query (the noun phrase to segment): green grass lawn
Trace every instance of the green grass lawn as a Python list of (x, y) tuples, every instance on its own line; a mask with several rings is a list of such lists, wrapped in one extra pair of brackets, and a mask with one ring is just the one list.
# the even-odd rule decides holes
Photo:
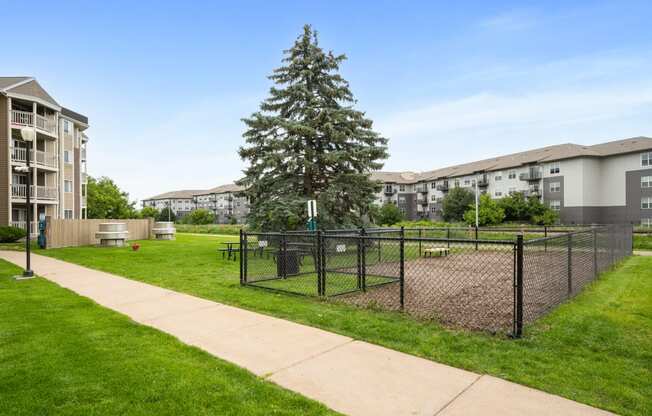
[(648, 234), (644, 235), (640, 234), (635, 234), (634, 237), (633, 245), (635, 250), (652, 250), (652, 234)]
[(183, 292), (307, 324), (469, 370), (490, 374), (622, 414), (631, 415), (652, 415), (652, 273), (652, 258), (636, 257), (628, 259), (614, 271), (606, 273), (571, 302), (563, 305), (536, 323), (527, 327), (525, 339), (511, 340), (504, 337), (441, 328), (437, 323), (418, 321), (399, 313), (375, 311), (304, 297), (281, 294), (239, 286), (239, 263), (221, 258), (216, 252), (219, 242), (238, 239), (179, 234), (176, 242), (156, 241), (142, 241), (140, 251), (134, 253), (127, 248), (103, 248), (85, 247), (38, 251), (51, 256)]
[(5, 415), (154, 415), (270, 415), (335, 414), (323, 406), (261, 379), (242, 369), (180, 342), (171, 336), (141, 325), (41, 278), (18, 282), (9, 277), (21, 271), (16, 267), (0, 260), (0, 376), (0, 414)]

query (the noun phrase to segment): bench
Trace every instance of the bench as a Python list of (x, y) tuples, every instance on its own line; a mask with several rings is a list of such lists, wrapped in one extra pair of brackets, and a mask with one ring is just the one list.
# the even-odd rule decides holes
[(423, 251), (423, 256), (426, 257), (433, 257), (433, 253), (440, 257), (442, 256), (446, 256), (450, 253), (450, 249), (449, 248), (441, 247), (431, 247), (429, 248), (425, 248)]

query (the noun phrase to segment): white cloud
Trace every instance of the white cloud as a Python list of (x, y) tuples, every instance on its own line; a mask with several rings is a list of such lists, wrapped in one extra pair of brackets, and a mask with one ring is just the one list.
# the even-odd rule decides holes
[(378, 123), (378, 130), (390, 139), (390, 157), (386, 169), (405, 170), (425, 170), (563, 142), (590, 143), (639, 135), (652, 135), (652, 82), (584, 91), (571, 91), (565, 90), (535, 93), (520, 96), (494, 93), (480, 93), (461, 98), (438, 102), (422, 107), (390, 115)]

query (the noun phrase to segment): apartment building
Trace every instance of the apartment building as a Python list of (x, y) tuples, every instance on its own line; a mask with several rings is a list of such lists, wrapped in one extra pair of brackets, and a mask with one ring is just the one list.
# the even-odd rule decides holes
[(443, 198), (452, 187), (464, 187), (474, 191), (477, 180), (479, 190), (495, 198), (500, 198), (514, 192), (522, 192), (526, 195), (539, 198), (552, 209), (559, 211), (561, 222), (570, 224), (607, 223), (629, 223), (652, 227), (652, 137), (636, 137), (589, 146), (584, 146), (570, 143), (552, 146), (420, 173), (408, 172), (375, 172), (371, 176), (383, 184), (382, 190), (376, 195), (376, 204), (395, 203), (409, 219), (426, 218), (436, 220), (441, 219)]
[(194, 194), (205, 192), (202, 190), (181, 190), (177, 191), (172, 191), (151, 197), (142, 201), (142, 207), (152, 207), (160, 211), (169, 207), (176, 217), (182, 217), (195, 209)]
[(237, 195), (243, 189), (235, 184), (229, 184), (220, 186), (207, 190), (185, 190), (169, 192), (146, 199), (142, 201), (143, 207), (149, 206), (161, 210), (169, 206), (177, 217), (181, 217), (196, 209), (206, 209), (214, 213), (217, 223), (229, 223), (233, 221), (243, 223), (248, 212), (248, 206), (246, 198)]
[(238, 196), (243, 188), (234, 184), (228, 184), (222, 185), (194, 195), (194, 199), (196, 208), (208, 209), (214, 213), (217, 223), (229, 223), (233, 221), (239, 223), (243, 223), (248, 212), (248, 203), (245, 197)]
[[(87, 146), (88, 138), (86, 134), (89, 124), (87, 117), (62, 106), (32, 77), (0, 77), (0, 224), (16, 226), (27, 229), (27, 209), (32, 211), (31, 233), (37, 233), (36, 223), (40, 213), (55, 218), (77, 219), (86, 217)], [(27, 152), (28, 144), (22, 139), (21, 129), (32, 129), (35, 138)], [(31, 205), (27, 207), (26, 198), (27, 175), (31, 175)], [(30, 172), (22, 172), (20, 168), (25, 168), (28, 156), (31, 164)]]

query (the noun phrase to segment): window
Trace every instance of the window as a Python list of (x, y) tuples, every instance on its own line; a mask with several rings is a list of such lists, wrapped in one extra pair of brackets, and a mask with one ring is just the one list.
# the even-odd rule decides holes
[(455, 187), (459, 187), (460, 186), (460, 182), (459, 179), (455, 179), (454, 184)]
[(549, 169), (550, 174), (559, 174), (560, 172), (560, 164), (559, 162), (555, 162), (550, 164), (550, 171)]
[(502, 179), (502, 172), (497, 172), (494, 176), (494, 180), (497, 181), (501, 181)]
[(436, 184), (435, 182), (431, 182), (431, 189), (436, 189)]
[(405, 185), (399, 185), (399, 191), (401, 192), (405, 192)]
[(65, 133), (69, 133), (70, 132), (69, 123), (67, 120), (64, 120), (63, 124), (63, 128)]
[(641, 221), (641, 226), (649, 228), (652, 228), (652, 218), (642, 218)]
[(434, 205), (432, 208), (431, 206), (431, 210), (433, 213), (436, 212), (437, 209)]
[(73, 181), (66, 180), (64, 180), (64, 192), (69, 193), (73, 192), (72, 187), (73, 189), (72, 182)]
[(436, 199), (437, 199), (435, 195), (432, 195), (431, 197), (431, 201), (436, 201)]
[(647, 152), (642, 154), (641, 155), (641, 166), (645, 167), (650, 166), (652, 166), (652, 152)]
[(641, 187), (644, 188), (652, 188), (652, 176), (645, 176), (641, 178)]
[(465, 178), (464, 183), (465, 186), (469, 186), (470, 184), (470, 179), (466, 179)]
[(561, 201), (559, 200), (551, 200), (550, 199), (549, 204), (550, 209), (557, 211), (559, 211), (561, 208)]
[(514, 187), (510, 187), (508, 190), (509, 194), (512, 194), (516, 192), (516, 188)]
[(85, 197), (86, 195), (86, 184), (82, 184), (81, 187), (81, 193), (82, 197)]
[(70, 151), (68, 150), (64, 150), (64, 163), (70, 164), (71, 163), (72, 163), (70, 155)]
[(641, 209), (652, 209), (652, 197), (644, 197), (642, 198), (641, 199)]
[(385, 187), (385, 191), (388, 193), (392, 193), (393, 190), (392, 185), (386, 185)]
[(550, 185), (550, 192), (553, 193), (560, 192), (560, 182), (551, 182)]
[(500, 191), (495, 191), (495, 195), (496, 197), (500, 197), (502, 196), (502, 192)]
[(67, 209), (65, 210), (64, 211), (64, 219), (73, 219), (73, 210)]
[(510, 172), (509, 170), (508, 178), (511, 179), (515, 179), (516, 177), (516, 171), (512, 170)]
[(405, 203), (406, 201), (405, 197), (399, 197), (399, 203)]

